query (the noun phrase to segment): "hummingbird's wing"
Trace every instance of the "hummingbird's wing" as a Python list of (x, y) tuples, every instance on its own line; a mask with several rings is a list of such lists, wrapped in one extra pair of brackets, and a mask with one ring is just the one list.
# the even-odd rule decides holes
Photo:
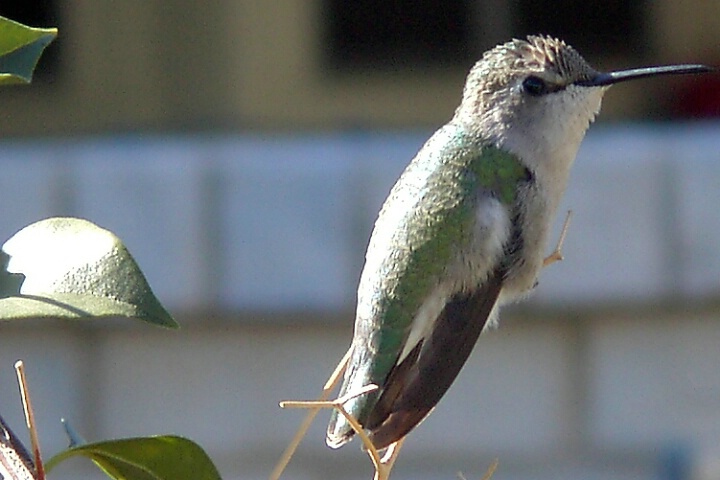
[[(467, 137), (460, 127), (449, 125), (438, 131), (420, 151), (393, 188), (381, 211), (372, 234), (359, 287), (352, 357), (346, 370), (341, 395), (351, 393), (369, 384), (378, 384), (378, 390), (346, 402), (344, 406), (369, 432), (380, 449), (403, 437), (429, 413), (455, 379), (492, 312), (502, 286), (504, 274), (503, 259), (513, 234), (511, 212), (519, 182), (529, 180), (529, 173), (514, 156)], [(354, 433), (345, 418), (333, 412), (327, 434), (327, 445), (336, 448), (347, 442)]]
[(386, 381), (381, 394), (364, 426), (370, 431), (370, 436), (376, 448), (383, 448), (401, 439), (427, 416), (440, 400), (460, 372), (490, 316), (502, 286), (503, 272), (498, 268), (479, 289), (471, 293), (458, 293), (448, 302), (436, 321), (431, 334), (414, 348), (409, 355), (392, 370)]

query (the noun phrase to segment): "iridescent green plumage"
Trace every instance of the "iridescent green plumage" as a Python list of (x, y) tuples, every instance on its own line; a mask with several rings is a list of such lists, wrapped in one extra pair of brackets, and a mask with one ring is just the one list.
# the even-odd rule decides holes
[[(459, 125), (448, 125), (436, 133), (422, 149), (397, 182), (381, 211), (371, 240), (359, 295), (359, 302), (368, 306), (367, 318), (356, 323), (354, 354), (342, 393), (348, 393), (370, 383), (382, 385), (397, 363), (402, 351), (408, 347), (406, 343), (419, 310), (428, 296), (441, 282), (449, 265), (462, 260), (462, 256), (475, 248), (477, 228), (477, 208), (479, 197), (504, 205), (509, 211), (514, 204), (520, 183), (529, 181), (529, 173), (515, 156), (483, 143), (481, 139), (473, 137)], [(349, 402), (345, 408), (364, 424), (377, 400), (383, 394), (382, 390)], [(334, 429), (333, 423), (345, 420), (334, 416), (330, 429)], [(344, 424), (341, 436), (351, 432)], [(391, 243), (395, 248), (385, 248)]]

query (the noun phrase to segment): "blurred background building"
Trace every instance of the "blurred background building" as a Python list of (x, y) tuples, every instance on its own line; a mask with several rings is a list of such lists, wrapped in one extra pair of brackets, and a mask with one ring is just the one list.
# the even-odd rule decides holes
[[(465, 74), (483, 51), (514, 36), (545, 32), (566, 39), (600, 70), (676, 62), (720, 63), (720, 3), (700, 1), (451, 1), (367, 0), (187, 1), (3, 0), (0, 14), (36, 26), (59, 26), (59, 39), (48, 49), (32, 86), (0, 89), (1, 238), (6, 239), (27, 224), (51, 215), (81, 215), (118, 234), (132, 251), (159, 297), (185, 327), (174, 333), (131, 322), (26, 322), (0, 325), (0, 411), (19, 432), (22, 424), (11, 364), (20, 357), (26, 361), (46, 456), (66, 445), (59, 418), (66, 418), (89, 439), (174, 433), (190, 437), (206, 448), (226, 479), (265, 479), (300, 420), (300, 413), (276, 408), (281, 399), (314, 397), (350, 342), (356, 285), (373, 219), (389, 188), (425, 139), (451, 116), (458, 103)], [(494, 457), (501, 462), (494, 479), (602, 479), (703, 480), (720, 478), (720, 83), (719, 77), (653, 79), (614, 87), (580, 151), (563, 208), (575, 211), (565, 247), (566, 260), (544, 271), (532, 300), (505, 311), (499, 329), (483, 336), (467, 367), (434, 414), (409, 437), (392, 478), (407, 479), (480, 478)], [(370, 479), (370, 464), (355, 444), (334, 453), (323, 446), (324, 419), (318, 420), (286, 474), (287, 479)], [(102, 478), (80, 460), (60, 467), (50, 478)]]

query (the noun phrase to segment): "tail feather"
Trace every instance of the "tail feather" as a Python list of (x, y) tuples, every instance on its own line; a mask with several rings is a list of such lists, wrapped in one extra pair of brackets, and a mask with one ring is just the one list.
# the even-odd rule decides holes
[[(367, 365), (362, 358), (358, 359), (353, 357), (348, 365), (343, 383), (338, 398), (355, 392), (372, 383)], [(352, 439), (355, 431), (345, 417), (333, 408), (326, 434), (326, 444), (331, 448), (336, 449), (341, 447)], [(379, 394), (376, 390), (351, 399), (343, 405), (346, 411), (356, 419), (363, 426), (371, 406), (374, 404)], [(353, 350), (358, 352), (358, 356), (362, 356), (363, 351)]]

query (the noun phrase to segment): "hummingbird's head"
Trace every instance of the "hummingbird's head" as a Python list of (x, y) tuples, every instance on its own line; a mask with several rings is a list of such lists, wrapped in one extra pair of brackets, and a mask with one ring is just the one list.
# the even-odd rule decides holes
[(607, 73), (600, 72), (591, 67), (575, 49), (560, 40), (545, 36), (530, 36), (525, 40), (513, 40), (487, 51), (471, 70), (466, 81), (461, 104), (453, 119), (476, 130), (481, 137), (530, 161), (539, 158), (552, 159), (569, 165), (588, 127), (600, 110), (602, 97), (609, 86), (622, 81), (654, 75), (705, 72), (711, 69), (700, 65), (687, 65), (647, 68)]
[(529, 150), (540, 150), (543, 156), (550, 155), (554, 145), (566, 147), (569, 143), (578, 145), (585, 131), (600, 110), (601, 100), (606, 87), (591, 88), (580, 86), (598, 75), (597, 71), (590, 66), (577, 51), (560, 40), (544, 36), (529, 36), (526, 41), (516, 39), (487, 51), (471, 70), (466, 81), (461, 104), (456, 113), (456, 118), (479, 128), (481, 136), (525, 158), (538, 156)]
[(471, 70), (468, 76), (463, 95), (463, 102), (494, 101), (499, 96), (506, 96), (516, 93), (517, 99), (522, 93), (533, 98), (561, 92), (571, 85), (588, 81), (599, 74), (592, 68), (577, 51), (560, 40), (545, 36), (528, 36), (527, 41), (516, 39), (487, 51)]

